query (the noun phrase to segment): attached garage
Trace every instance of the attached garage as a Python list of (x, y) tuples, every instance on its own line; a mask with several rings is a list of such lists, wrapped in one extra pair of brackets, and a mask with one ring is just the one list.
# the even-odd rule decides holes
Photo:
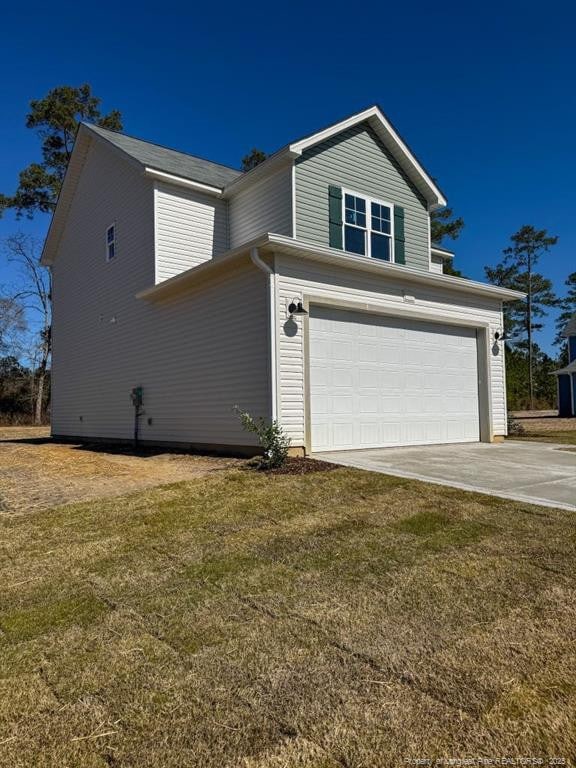
[(477, 332), (475, 328), (339, 309), (329, 306), (311, 305), (308, 327), (309, 345), (310, 442), (313, 451), (358, 449), (391, 446), (470, 442), (480, 441), (479, 373)]

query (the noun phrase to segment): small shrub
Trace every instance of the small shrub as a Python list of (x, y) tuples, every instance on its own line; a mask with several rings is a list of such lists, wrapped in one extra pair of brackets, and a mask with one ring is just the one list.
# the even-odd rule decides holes
[(286, 462), (291, 441), (280, 424), (275, 420), (270, 422), (262, 417), (256, 419), (247, 412), (243, 412), (239, 407), (235, 405), (234, 410), (240, 418), (244, 430), (256, 434), (264, 453), (262, 458), (258, 460), (257, 466), (261, 469), (271, 469), (280, 467)]
[(511, 416), (508, 416), (508, 436), (517, 436), (524, 435), (526, 431), (524, 427), (520, 421)]

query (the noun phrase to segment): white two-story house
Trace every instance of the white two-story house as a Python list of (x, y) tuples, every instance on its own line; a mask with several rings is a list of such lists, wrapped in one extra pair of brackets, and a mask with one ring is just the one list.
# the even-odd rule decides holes
[[(502, 302), (521, 296), (515, 292), (443, 274), (442, 263), (451, 254), (430, 244), (430, 212), (447, 204), (442, 193), (378, 107), (373, 107), (286, 146), (247, 173), (94, 126), (81, 125), (43, 253), (43, 263), (52, 267), (54, 286), (52, 435), (81, 439), (132, 440), (136, 421), (142, 442), (235, 452), (253, 449), (254, 438), (243, 432), (233, 406), (281, 423), (298, 452), (492, 440), (506, 431), (504, 348), (498, 337), (502, 330)], [(143, 413), (136, 418), (130, 392), (141, 387)]]

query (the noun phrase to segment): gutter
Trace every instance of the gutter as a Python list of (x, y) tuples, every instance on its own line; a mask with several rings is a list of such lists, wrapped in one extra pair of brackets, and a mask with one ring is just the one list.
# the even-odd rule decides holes
[(266, 233), (245, 244), (222, 254), (158, 284), (145, 289), (136, 294), (136, 298), (153, 301), (168, 299), (173, 295), (179, 295), (195, 285), (200, 277), (217, 271), (250, 254), (255, 247), (259, 253), (284, 254), (306, 261), (313, 261), (330, 264), (345, 269), (367, 272), (383, 278), (406, 284), (412, 283), (435, 287), (461, 294), (484, 296), (501, 301), (513, 301), (525, 298), (525, 293), (475, 281), (426, 271), (346, 253), (338, 250), (298, 240), (287, 236), (270, 233)]
[(268, 294), (269, 308), (270, 346), (270, 368), (271, 390), (271, 420), (276, 421), (278, 416), (277, 397), (277, 366), (276, 343), (277, 332), (276, 323), (276, 272), (264, 262), (260, 257), (258, 247), (253, 247), (250, 251), (250, 256), (251, 260), (255, 266), (267, 275), (269, 286), (269, 296)]

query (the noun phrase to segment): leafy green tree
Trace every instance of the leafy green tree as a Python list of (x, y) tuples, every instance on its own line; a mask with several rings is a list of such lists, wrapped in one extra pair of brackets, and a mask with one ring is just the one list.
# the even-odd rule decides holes
[[(508, 408), (512, 411), (517, 410), (524, 410), (530, 408), (530, 396), (526, 374), (528, 359), (527, 351), (514, 346), (507, 346), (506, 355), (506, 384)], [(533, 344), (534, 360), (534, 407), (541, 409), (555, 408), (556, 396), (556, 381), (553, 372), (558, 366), (557, 362), (539, 348), (537, 344)]]
[(512, 244), (503, 250), (504, 258), (496, 267), (485, 267), (485, 272), (489, 281), (497, 285), (524, 292), (527, 299), (505, 304), (505, 324), (507, 333), (521, 336), (522, 343), (519, 348), (526, 350), (529, 403), (530, 410), (534, 408), (534, 367), (537, 349), (533, 341), (533, 334), (543, 328), (543, 322), (537, 322), (547, 316), (547, 308), (558, 306), (558, 301), (550, 280), (534, 270), (542, 255), (557, 243), (558, 237), (549, 235), (545, 229), (539, 230), (529, 225), (524, 225), (511, 238)]
[(247, 172), (251, 170), (266, 160), (268, 156), (265, 152), (257, 148), (253, 148), (249, 153), (242, 158), (241, 165), (241, 171)]
[(563, 332), (568, 322), (576, 312), (576, 271), (569, 275), (564, 284), (568, 289), (567, 294), (560, 300), (559, 304), (561, 311), (556, 322), (556, 337), (553, 343), (561, 348), (560, 357), (560, 364), (565, 365), (568, 361), (568, 354), (566, 342)]
[(17, 217), (24, 215), (31, 219), (36, 212), (51, 213), (54, 209), (70, 157), (79, 123), (83, 121), (92, 122), (102, 127), (114, 130), (122, 130), (121, 114), (115, 109), (106, 115), (101, 114), (100, 107), (101, 100), (93, 95), (89, 83), (77, 87), (65, 85), (51, 89), (44, 98), (30, 102), (30, 111), (26, 118), (26, 127), (36, 131), (41, 141), (42, 162), (33, 162), (20, 173), (18, 187), (13, 196), (0, 195), (0, 215), (5, 208), (15, 209)]

